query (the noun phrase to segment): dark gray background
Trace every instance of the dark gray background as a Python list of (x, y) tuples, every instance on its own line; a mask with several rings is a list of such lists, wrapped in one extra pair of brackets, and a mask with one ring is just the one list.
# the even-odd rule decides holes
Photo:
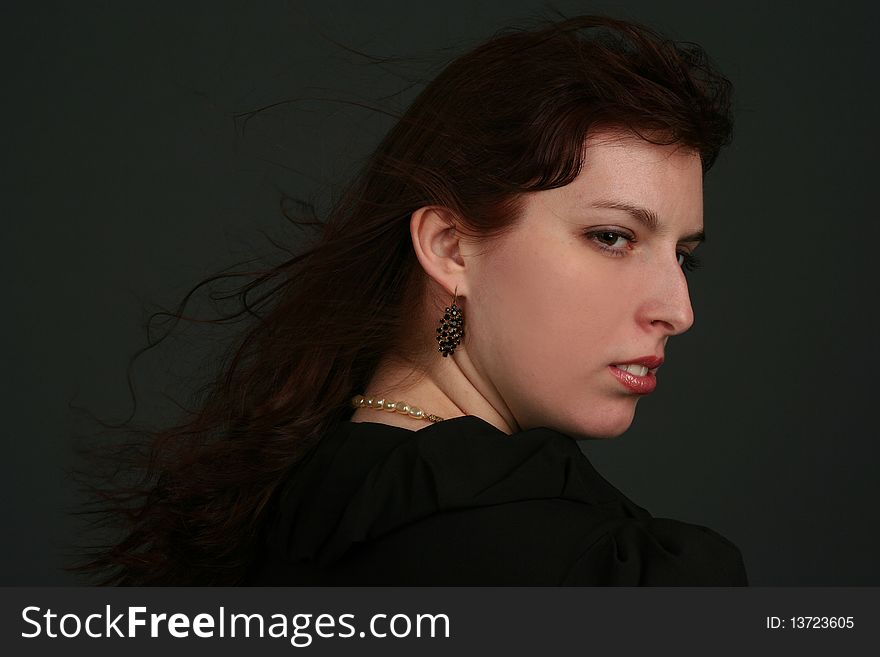
[[(6, 426), (3, 492), (6, 503), (1, 584), (67, 584), (75, 581), (59, 569), (74, 529), (68, 513), (76, 499), (62, 471), (72, 463), (71, 438), (79, 426), (67, 403), (83, 405), (109, 419), (122, 420), (131, 409), (124, 370), (129, 356), (144, 343), (147, 311), (172, 306), (194, 283), (224, 267), (271, 250), (260, 232), (295, 240), (278, 211), (279, 188), (324, 204), (391, 124), (382, 114), (316, 97), (352, 100), (399, 111), (420, 87), (382, 99), (436, 73), (441, 63), (511, 22), (547, 11), (536, 1), (322, 2), (4, 3), (0, 12), (2, 36), (3, 269), (4, 293), (2, 408)], [(873, 39), (879, 13), (867, 3), (556, 2), (566, 14), (602, 11), (647, 22), (673, 37), (701, 43), (736, 85), (737, 137), (707, 178), (705, 267), (690, 277), (696, 322), (691, 332), (670, 341), (662, 385), (640, 404), (634, 426), (619, 439), (581, 443), (601, 473), (653, 514), (709, 525), (739, 545), (754, 585), (880, 585), (876, 427), (871, 424), (877, 365), (877, 280), (871, 255), (877, 246), (875, 128), (877, 92)], [(162, 418), (161, 393), (176, 390), (202, 364), (179, 348), (169, 371), (170, 349), (144, 359), (135, 371), (136, 387), (145, 400), (140, 419)], [(234, 127), (233, 114), (294, 97), (310, 99), (260, 114), (243, 134)], [(332, 39), (378, 56), (399, 56), (403, 60), (379, 67), (333, 43)]]

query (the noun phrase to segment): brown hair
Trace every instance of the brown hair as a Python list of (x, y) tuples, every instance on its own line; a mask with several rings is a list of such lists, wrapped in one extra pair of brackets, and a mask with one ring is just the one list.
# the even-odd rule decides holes
[(290, 469), (333, 423), (350, 415), (349, 398), (364, 390), (380, 360), (393, 354), (420, 369), (426, 358), (438, 356), (433, 335), (418, 332), (425, 310), (438, 317), (449, 299), (429, 299), (425, 275), (414, 254), (409, 233), (410, 215), (427, 204), (448, 208), (461, 230), (484, 239), (501, 234), (516, 221), (521, 194), (570, 184), (581, 169), (585, 136), (603, 128), (628, 131), (654, 143), (679, 144), (700, 153), (704, 170), (708, 170), (731, 135), (730, 83), (716, 72), (699, 45), (669, 41), (645, 26), (604, 17), (584, 16), (501, 33), (452, 62), (422, 92), (386, 136), (322, 223), (320, 238), (303, 252), (268, 270), (218, 275), (200, 283), (185, 297), (174, 317), (181, 318), (190, 296), (202, 286), (232, 275), (250, 279), (238, 289), (239, 309), (211, 322), (232, 322), (251, 314), (256, 322), (231, 345), (218, 377), (205, 391), (199, 409), (178, 425), (155, 431), (131, 430), (137, 438), (109, 455), (126, 477), (95, 487), (89, 511), (123, 532), (111, 545), (97, 548), (75, 570), (97, 576), (102, 584), (241, 584), (257, 557), (261, 532), (276, 491)]

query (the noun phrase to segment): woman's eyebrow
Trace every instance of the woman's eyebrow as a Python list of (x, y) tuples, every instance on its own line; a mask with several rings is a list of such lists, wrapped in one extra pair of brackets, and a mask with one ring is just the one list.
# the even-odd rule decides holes
[[(644, 225), (652, 232), (657, 232), (660, 226), (660, 222), (656, 213), (651, 209), (631, 204), (626, 202), (613, 200), (600, 200), (591, 204), (591, 207), (618, 210), (626, 212), (632, 217)], [(700, 243), (706, 241), (706, 236), (704, 230), (698, 230), (682, 237), (678, 242), (693, 242)]]

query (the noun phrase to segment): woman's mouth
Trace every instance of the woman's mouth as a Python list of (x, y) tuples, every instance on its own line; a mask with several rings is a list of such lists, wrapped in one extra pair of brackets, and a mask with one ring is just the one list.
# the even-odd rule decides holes
[(609, 369), (619, 382), (632, 392), (638, 394), (647, 394), (653, 392), (657, 384), (655, 372), (643, 365), (633, 364), (623, 364), (619, 365), (610, 365)]

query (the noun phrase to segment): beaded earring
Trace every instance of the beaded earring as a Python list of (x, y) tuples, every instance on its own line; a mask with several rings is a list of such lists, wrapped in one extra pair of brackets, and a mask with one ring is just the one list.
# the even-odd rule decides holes
[(440, 326), (436, 329), (438, 334), (436, 338), (439, 344), (438, 350), (442, 353), (443, 357), (450, 355), (460, 343), (463, 336), (464, 320), (461, 310), (455, 303), (457, 296), (457, 286), (455, 292), (451, 307), (446, 307), (444, 315), (440, 322)]

